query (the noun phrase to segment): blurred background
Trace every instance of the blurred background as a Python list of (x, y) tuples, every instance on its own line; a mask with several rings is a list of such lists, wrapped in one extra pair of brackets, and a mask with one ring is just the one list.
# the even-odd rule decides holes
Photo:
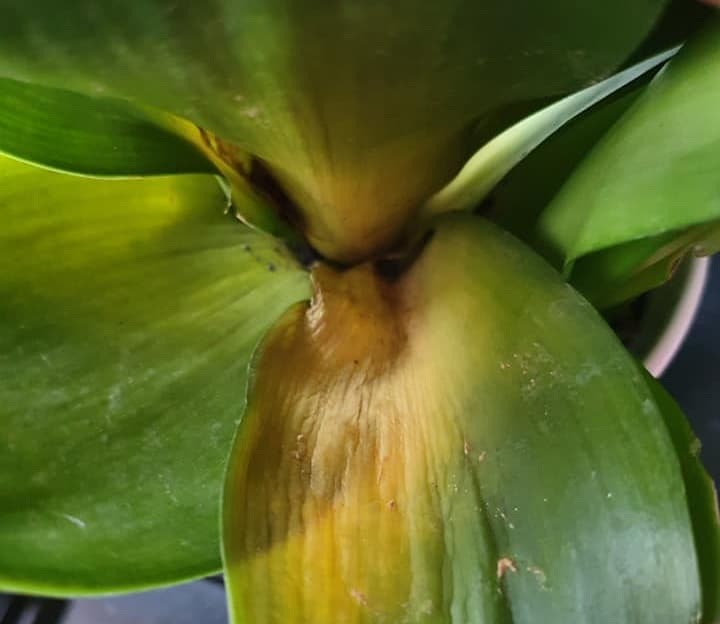
[[(195, 582), (176, 587), (124, 596), (98, 599), (59, 600), (0, 595), (0, 624), (227, 624), (224, 589), (221, 579), (214, 578)], [(702, 444), (702, 456), (706, 467), (716, 482), (720, 482), (720, 416), (716, 407), (720, 404), (720, 256), (716, 256), (711, 263), (709, 279), (701, 307), (684, 345), (662, 378), (665, 386), (682, 406)]]

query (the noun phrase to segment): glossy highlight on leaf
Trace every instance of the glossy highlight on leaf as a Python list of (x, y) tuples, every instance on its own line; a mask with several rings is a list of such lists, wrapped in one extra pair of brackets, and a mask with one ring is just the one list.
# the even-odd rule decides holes
[(215, 573), (221, 566), (217, 519), (225, 461), (243, 405), (248, 361), (257, 341), (280, 314), (309, 295), (307, 276), (275, 240), (252, 231), (224, 213), (225, 199), (213, 176), (179, 176), (132, 180), (99, 180), (63, 175), (0, 157), (0, 374), (0, 591), (69, 595), (131, 591)]
[(224, 557), (233, 621), (259, 624), (429, 622), (451, 624), (569, 622), (632, 624), (694, 622), (701, 612), (700, 581), (683, 477), (668, 431), (645, 379), (595, 311), (527, 248), (489, 223), (469, 216), (443, 219), (415, 263), (399, 276), (381, 266), (367, 264), (342, 272), (319, 265), (313, 272), (315, 294), (311, 303), (294, 306), (264, 339), (255, 361), (247, 408), (228, 469), (224, 506)]

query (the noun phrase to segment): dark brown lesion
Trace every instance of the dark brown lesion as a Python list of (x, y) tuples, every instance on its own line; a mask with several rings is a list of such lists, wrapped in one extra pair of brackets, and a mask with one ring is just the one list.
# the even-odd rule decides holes
[(216, 158), (216, 163), (223, 174), (234, 173), (245, 181), (252, 191), (260, 195), (281, 219), (292, 226), (297, 232), (303, 232), (305, 228), (304, 218), (299, 208), (282, 186), (273, 173), (269, 164), (261, 158), (246, 152), (236, 145), (220, 138), (211, 132), (203, 128), (199, 128), (201, 139), (205, 145)]

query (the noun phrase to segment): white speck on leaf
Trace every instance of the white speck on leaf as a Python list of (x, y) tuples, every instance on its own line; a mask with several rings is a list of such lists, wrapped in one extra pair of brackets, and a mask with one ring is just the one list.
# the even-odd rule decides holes
[(586, 362), (581, 367), (575, 377), (576, 384), (581, 385), (585, 385), (592, 379), (599, 376), (603, 373), (598, 366), (590, 362)]
[(537, 566), (527, 566), (527, 571), (533, 574), (536, 578), (542, 587), (545, 587), (547, 579), (545, 572)]
[(78, 517), (64, 513), (58, 514), (71, 523), (79, 528), (84, 529), (86, 528), (86, 523)]
[(364, 593), (354, 588), (353, 587), (350, 591), (351, 597), (359, 604), (362, 606), (367, 607), (368, 603), (367, 598)]

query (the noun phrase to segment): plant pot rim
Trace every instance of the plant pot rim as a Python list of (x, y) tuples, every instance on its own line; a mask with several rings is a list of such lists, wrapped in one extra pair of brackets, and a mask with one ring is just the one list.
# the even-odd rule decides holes
[(702, 301), (709, 274), (710, 258), (704, 257), (692, 257), (679, 268), (674, 278), (664, 287), (650, 294), (648, 304), (647, 323), (643, 321), (642, 339), (638, 342), (646, 346), (637, 348), (646, 368), (655, 378), (659, 377), (666, 371), (683, 344), (696, 317)]

